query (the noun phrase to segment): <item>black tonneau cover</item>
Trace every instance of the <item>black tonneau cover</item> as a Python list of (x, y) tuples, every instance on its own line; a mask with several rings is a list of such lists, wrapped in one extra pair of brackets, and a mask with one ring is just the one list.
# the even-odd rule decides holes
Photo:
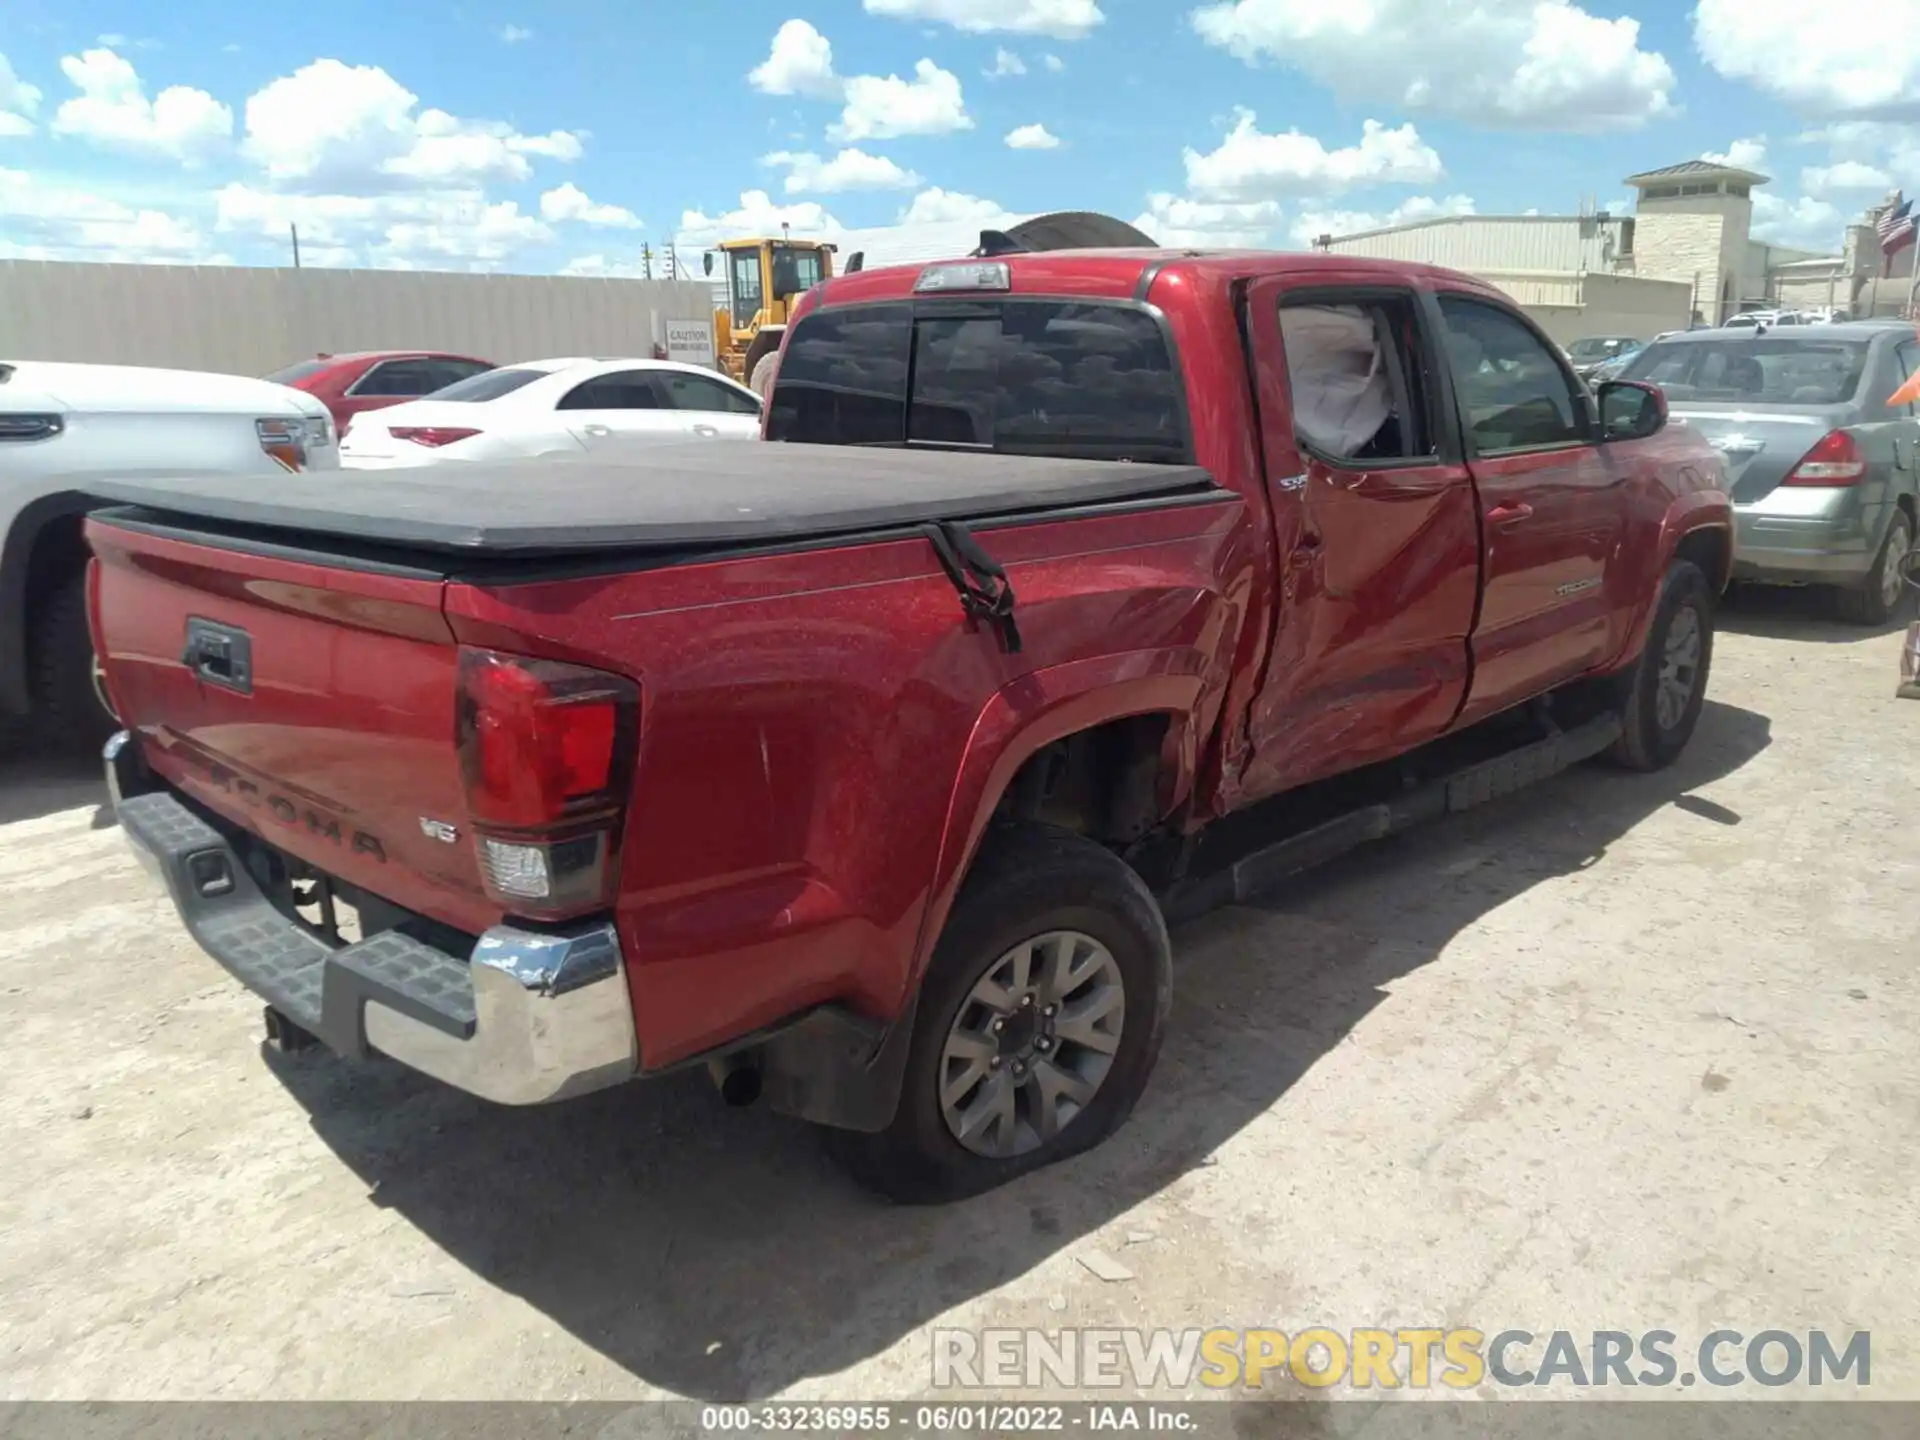
[(455, 554), (565, 554), (614, 549), (703, 549), (720, 544), (769, 543), (1148, 498), (1221, 493), (1204, 468), (913, 449), (728, 441), (702, 441), (497, 463), (454, 463), (418, 469), (352, 469), (274, 476), (216, 474), (91, 481), (85, 493), (147, 511), (254, 528), (388, 544)]

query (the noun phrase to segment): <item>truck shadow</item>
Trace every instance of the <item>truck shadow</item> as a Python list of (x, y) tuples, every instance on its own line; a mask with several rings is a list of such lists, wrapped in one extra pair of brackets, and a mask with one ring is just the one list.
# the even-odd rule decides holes
[(976, 1200), (944, 1208), (898, 1209), (869, 1198), (831, 1166), (807, 1128), (758, 1111), (726, 1111), (702, 1075), (683, 1075), (534, 1112), (493, 1108), (389, 1066), (348, 1066), (320, 1054), (269, 1055), (276, 1076), (308, 1111), (320, 1138), (372, 1187), (372, 1202), (397, 1212), (486, 1283), (516, 1295), (648, 1385), (715, 1401), (756, 1398), (873, 1357), (954, 1307), (1011, 1281), (1210, 1161), (1211, 1152), (1263, 1114), (1385, 998), (1391, 982), (1433, 960), (1459, 931), (1539, 882), (1590, 866), (1648, 814), (1685, 798), (1711, 824), (1738, 824), (1738, 814), (1688, 794), (1739, 769), (1770, 743), (1766, 717), (1710, 702), (1686, 756), (1667, 773), (1628, 776), (1578, 769), (1525, 794), (1361, 852), (1315, 872), (1311, 881), (1178, 928), (1175, 1018), (1149, 1093), (1128, 1125), (1101, 1149)]

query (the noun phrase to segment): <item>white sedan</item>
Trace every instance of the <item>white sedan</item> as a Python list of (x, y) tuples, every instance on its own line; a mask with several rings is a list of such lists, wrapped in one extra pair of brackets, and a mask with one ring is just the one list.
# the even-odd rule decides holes
[(523, 362), (473, 376), (420, 399), (356, 416), (340, 442), (340, 459), (347, 467), (376, 468), (578, 453), (637, 439), (752, 439), (760, 433), (761, 401), (751, 390), (702, 367), (659, 360), (566, 358)]

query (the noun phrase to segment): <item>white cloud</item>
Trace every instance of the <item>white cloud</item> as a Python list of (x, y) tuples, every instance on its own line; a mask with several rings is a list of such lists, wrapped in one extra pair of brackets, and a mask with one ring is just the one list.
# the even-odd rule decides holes
[(60, 104), (51, 126), (55, 133), (75, 136), (101, 145), (165, 156), (194, 165), (225, 147), (233, 131), (233, 112), (207, 92), (187, 86), (169, 86), (150, 101), (133, 66), (110, 49), (94, 49), (61, 59), (62, 72), (81, 94)]
[(1848, 159), (1827, 167), (1806, 167), (1801, 170), (1801, 188), (1809, 196), (1823, 198), (1837, 191), (1872, 192), (1876, 197), (1895, 188), (1893, 177), (1881, 168)]
[(114, 49), (125, 48), (129, 43), (129, 37), (124, 34), (116, 32), (102, 33), (96, 37), (96, 44), (103, 47)]
[(502, 122), (463, 119), (434, 108), (415, 114), (418, 97), (378, 66), (349, 66), (335, 59), (320, 59), (269, 83), (247, 100), (244, 154), (265, 168), (270, 179), (316, 190), (392, 187), (401, 182), (424, 187), (465, 185), (490, 180), (519, 182), (532, 176), (530, 157), (569, 161), (583, 153), (580, 135), (565, 130), (529, 136)]
[[(1350, 102), (1363, 101), (1456, 117), (1483, 124), (1588, 132), (1631, 127), (1673, 112), (1674, 71), (1662, 54), (1640, 49), (1637, 20), (1600, 18), (1568, 0), (1478, 0), (1471, 5), (1437, 3), (1433, 0), (1372, 0), (1335, 7), (1326, 0), (1226, 0), (1203, 5), (1192, 13), (1192, 23), (1203, 39), (1250, 63), (1268, 60), (1299, 69)], [(1743, 11), (1765, 3), (1769, 0), (1742, 0)]]
[(1082, 39), (1106, 19), (1095, 0), (863, 0), (866, 12), (897, 19), (935, 21), (969, 33), (1000, 32), (1041, 35), (1062, 39)]
[(1440, 199), (1422, 196), (1413, 197), (1383, 213), (1348, 211), (1307, 211), (1299, 214), (1290, 228), (1290, 236), (1296, 245), (1307, 249), (1322, 235), (1349, 235), (1431, 219), (1475, 214), (1475, 204), (1469, 196), (1456, 194)]
[(1890, 122), (1856, 120), (1839, 122), (1797, 137), (1805, 143), (1825, 143), (1834, 162), (1852, 161), (1875, 167), (1911, 181), (1920, 170), (1920, 123), (1905, 124)]
[(1062, 142), (1041, 123), (1034, 123), (1018, 127), (1006, 135), (1005, 143), (1009, 148), (1029, 150), (1045, 150), (1057, 148)]
[(846, 148), (825, 160), (813, 152), (778, 152), (762, 157), (762, 164), (785, 167), (788, 171), (784, 184), (786, 194), (819, 193), (838, 193), (857, 190), (907, 189), (921, 183), (921, 177), (885, 157), (870, 154), (856, 148)]
[(898, 223), (914, 225), (965, 222), (975, 223), (984, 228), (1003, 228), (1016, 222), (1019, 218), (994, 201), (966, 194), (933, 187), (919, 193), (898, 216)]
[(1807, 111), (1838, 115), (1920, 116), (1920, 30), (1901, 6), (1890, 10), (1879, 0), (1824, 0), (1816, 6), (1785, 0), (1699, 0), (1694, 12), (1694, 38), (1702, 56), (1721, 75), (1752, 84)]
[(191, 220), (153, 209), (135, 209), (113, 199), (51, 183), (22, 171), (0, 170), (0, 251), (0, 258), (87, 260), (152, 263), (226, 263), (229, 257), (213, 253), (204, 235)]
[(991, 70), (984, 72), (990, 79), (1024, 76), (1027, 72), (1027, 67), (1019, 55), (1004, 48), (997, 48), (994, 66)]
[(446, 213), (425, 221), (405, 221), (387, 227), (384, 248), (390, 256), (409, 260), (444, 257), (488, 265), (504, 260), (520, 248), (554, 239), (554, 232), (537, 217), (523, 214), (514, 201), (487, 202), (479, 200), (451, 206)]
[(799, 95), (823, 99), (839, 98), (842, 84), (834, 72), (831, 47), (826, 37), (805, 20), (793, 19), (782, 24), (773, 39), (768, 59), (749, 73), (748, 80), (756, 90), (775, 95)]
[(349, 194), (284, 194), (233, 182), (216, 194), (217, 230), (284, 240), (290, 223), (300, 226), (303, 262), (370, 265), (381, 268), (449, 268), (448, 261), (464, 262), (468, 269), (492, 269), (526, 247), (553, 241), (556, 233), (539, 217), (523, 213), (514, 201), (492, 202), (477, 188), (423, 193)]
[(1148, 208), (1132, 223), (1162, 246), (1185, 248), (1257, 248), (1269, 245), (1271, 234), (1281, 217), (1281, 207), (1274, 201), (1231, 203), (1197, 201), (1167, 193), (1149, 195)]
[(4, 54), (0, 54), (0, 138), (31, 134), (36, 127), (30, 117), (36, 114), (42, 95), (41, 90), (20, 80)]
[(551, 223), (575, 222), (600, 227), (637, 229), (643, 223), (634, 212), (621, 206), (593, 202), (585, 192), (570, 181), (540, 195), (539, 205), (541, 217)]
[[(647, 278), (647, 266), (638, 258), (621, 260), (596, 253), (574, 257), (561, 266), (557, 273), (564, 276), (596, 278)], [(657, 278), (663, 273), (660, 259), (655, 258), (652, 275)]]
[(499, 39), (506, 44), (518, 44), (533, 38), (534, 33), (532, 29), (515, 24), (506, 24), (499, 32)]
[(1057, 55), (1048, 52), (1043, 58), (1046, 69), (1053, 73), (1059, 73), (1065, 70), (1065, 62)]
[(1825, 200), (1804, 196), (1791, 200), (1757, 190), (1753, 196), (1753, 235), (1757, 239), (1783, 246), (1835, 253), (1841, 245), (1847, 218), (1837, 207)]
[(1299, 193), (1325, 194), (1356, 187), (1386, 183), (1430, 184), (1444, 175), (1439, 157), (1410, 123), (1391, 129), (1374, 120), (1365, 120), (1359, 145), (1329, 150), (1317, 138), (1294, 131), (1271, 135), (1258, 130), (1254, 113), (1239, 109), (1234, 128), (1213, 152), (1184, 151), (1188, 190), (1195, 199), (1221, 201), (1252, 201)]
[(754, 190), (741, 193), (739, 208), (712, 217), (696, 209), (683, 212), (675, 237), (681, 246), (706, 246), (726, 237), (781, 234), (783, 224), (789, 226), (794, 234), (819, 238), (831, 238), (843, 229), (839, 221), (816, 202), (809, 201), (788, 205), (776, 205), (766, 191)]
[(1767, 160), (1767, 141), (1764, 135), (1735, 139), (1724, 152), (1707, 152), (1700, 157), (1709, 163), (1756, 171), (1765, 165)]
[(912, 81), (895, 76), (853, 76), (844, 83), (845, 107), (839, 121), (828, 130), (832, 138), (843, 141), (916, 135), (939, 135), (972, 128), (974, 123), (966, 112), (960, 80), (925, 57), (917, 62)]

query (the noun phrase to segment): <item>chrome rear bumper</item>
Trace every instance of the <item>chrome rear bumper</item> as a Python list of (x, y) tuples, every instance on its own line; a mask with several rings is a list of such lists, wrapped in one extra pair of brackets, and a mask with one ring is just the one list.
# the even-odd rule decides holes
[(483, 933), (466, 956), (454, 954), (393, 930), (344, 946), (334, 946), (269, 901), (229, 839), (215, 822), (146, 774), (133, 739), (123, 731), (108, 742), (103, 756), (115, 812), (138, 858), (164, 883), (189, 931), (203, 948), (274, 1009), (340, 1053), (356, 1057), (377, 1052), (470, 1093), (504, 1104), (526, 1105), (567, 1098), (633, 1078), (640, 1058), (617, 932), (604, 922), (561, 934), (500, 924)]

